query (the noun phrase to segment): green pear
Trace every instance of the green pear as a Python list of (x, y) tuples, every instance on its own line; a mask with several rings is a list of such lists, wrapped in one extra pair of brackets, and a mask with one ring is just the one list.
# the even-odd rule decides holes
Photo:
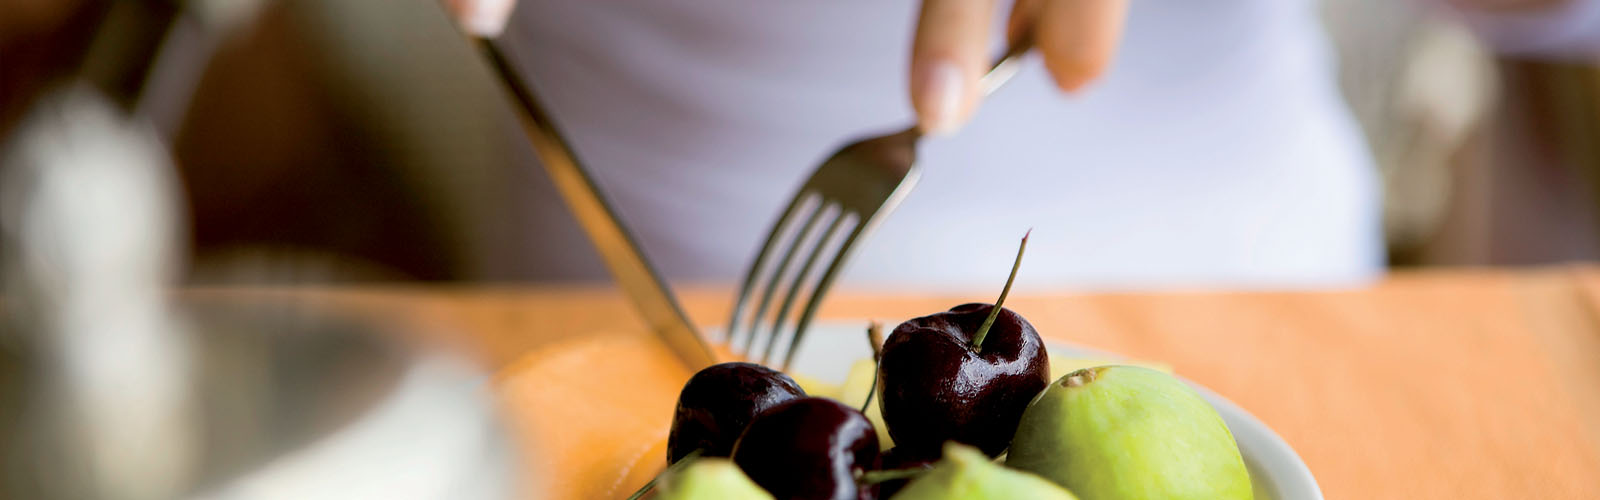
[(892, 500), (980, 500), (991, 499), (1078, 500), (1074, 495), (1051, 482), (1029, 473), (1010, 469), (997, 464), (976, 448), (951, 442), (944, 445), (942, 459), (930, 470), (913, 480), (894, 496)]
[(678, 470), (670, 472), (663, 477), (655, 498), (661, 500), (773, 500), (773, 497), (752, 481), (731, 460), (720, 458), (696, 458), (693, 462)]
[(1233, 437), (1216, 410), (1183, 382), (1166, 373), (1137, 366), (1107, 366), (1077, 370), (1052, 383), (1025, 410), (1009, 452), (1007, 466), (1035, 473), (1065, 487), (1086, 500), (1249, 500), (1253, 497), (1251, 481)]

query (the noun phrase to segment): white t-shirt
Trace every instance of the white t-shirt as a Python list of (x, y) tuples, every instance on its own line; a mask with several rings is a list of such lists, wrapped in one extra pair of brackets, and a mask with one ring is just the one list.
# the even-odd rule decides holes
[[(1135, 0), (1116, 61), (1104, 78), (1076, 96), (1058, 94), (1035, 57), (1008, 86), (997, 91), (955, 136), (925, 140), (919, 152), (924, 177), (902, 206), (863, 244), (840, 280), (856, 286), (996, 287), (1002, 284), (1023, 231), (1034, 229), (1019, 287), (1264, 286), (1343, 284), (1374, 278), (1383, 268), (1379, 189), (1371, 158), (1335, 84), (1333, 60), (1312, 0)], [(776, 216), (811, 169), (839, 146), (862, 136), (903, 128), (913, 122), (905, 82), (917, 1), (651, 0), (613, 1), (523, 0), (503, 39), (649, 254), (669, 279), (730, 283), (741, 276)], [(588, 246), (570, 234), (546, 239), (542, 255), (530, 256), (535, 275), (552, 278), (595, 278)], [(538, 202), (553, 217), (567, 216), (553, 193)]]

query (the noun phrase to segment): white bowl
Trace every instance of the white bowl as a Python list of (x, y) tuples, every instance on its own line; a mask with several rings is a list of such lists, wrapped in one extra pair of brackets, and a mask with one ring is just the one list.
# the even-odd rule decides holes
[[(1257, 500), (1322, 500), (1323, 496), (1314, 477), (1301, 459), (1285, 441), (1263, 423), (1240, 407), (1208, 389), (1185, 379), (1193, 387), (1218, 411), (1235, 437), (1252, 480)], [(864, 332), (867, 322), (831, 321), (813, 325), (799, 347), (792, 371), (810, 376), (825, 382), (843, 383), (853, 362), (871, 356)], [(1118, 356), (1049, 340), (1046, 347), (1052, 354), (1096, 359), (1114, 359)]]

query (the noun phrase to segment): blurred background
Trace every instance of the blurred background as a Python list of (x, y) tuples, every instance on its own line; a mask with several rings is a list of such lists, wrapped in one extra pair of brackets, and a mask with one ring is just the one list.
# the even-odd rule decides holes
[[(554, 275), (520, 265), (518, 260), (552, 241), (582, 241), (582, 234), (565, 214), (533, 211), (531, 201), (555, 196), (500, 103), (489, 76), (433, 1), (332, 2), (287, 0), (267, 3), (257, 17), (222, 36), (185, 112), (155, 118), (173, 148), (192, 225), (192, 282), (226, 281), (241, 273), (268, 280), (293, 280), (307, 274), (334, 280), (554, 280), (604, 276), (595, 257), (576, 255), (579, 271)], [(1388, 261), (1394, 268), (1537, 264), (1600, 258), (1600, 72), (1591, 61), (1552, 62), (1496, 55), (1456, 22), (1427, 12), (1419, 1), (1324, 0), (1322, 17), (1337, 50), (1340, 86), (1379, 164), (1385, 197), (1383, 215)], [(0, 21), (0, 137), (8, 133), (42, 92), (79, 69), (111, 2), (100, 0), (7, 0)]]

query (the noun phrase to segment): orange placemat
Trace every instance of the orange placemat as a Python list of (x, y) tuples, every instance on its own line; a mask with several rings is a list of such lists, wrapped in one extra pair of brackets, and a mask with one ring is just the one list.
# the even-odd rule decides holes
[[(1028, 318), (1048, 337), (1171, 364), (1176, 371), (1239, 403), (1281, 434), (1305, 459), (1329, 498), (1486, 499), (1600, 499), (1600, 276), (1600, 271), (1582, 266), (1529, 271), (1457, 271), (1404, 274), (1360, 290), (1304, 292), (1107, 294), (1035, 293), (1014, 295), (1008, 305)], [(664, 435), (674, 396), (689, 372), (663, 364), (666, 351), (652, 341), (621, 296), (604, 290), (555, 288), (410, 290), (392, 307), (428, 310), (479, 342), (488, 363), (500, 367), (499, 386), (524, 434), (524, 448), (538, 457), (528, 464), (528, 474), (571, 476), (571, 483), (535, 498), (587, 498), (628, 489), (663, 454), (649, 449)], [(992, 290), (980, 290), (963, 297), (839, 292), (822, 309), (823, 318), (901, 320), (972, 300), (991, 300)], [(728, 293), (708, 287), (683, 295), (691, 315), (710, 325), (725, 319)], [(615, 367), (615, 377), (575, 376), (596, 365)], [(579, 418), (605, 408), (619, 409), (614, 416)]]

